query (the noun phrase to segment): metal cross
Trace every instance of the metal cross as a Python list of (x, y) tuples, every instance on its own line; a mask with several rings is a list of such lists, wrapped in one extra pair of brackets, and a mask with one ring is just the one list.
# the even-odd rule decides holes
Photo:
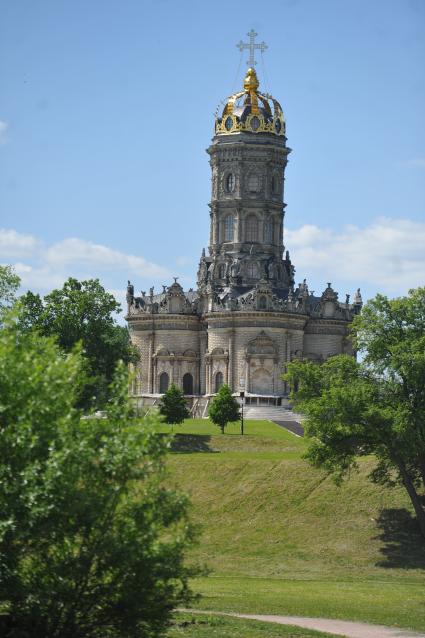
[(249, 67), (253, 67), (257, 64), (254, 57), (255, 49), (259, 49), (262, 52), (268, 48), (264, 41), (259, 44), (255, 43), (255, 37), (258, 35), (252, 28), (251, 31), (247, 34), (249, 38), (249, 43), (243, 43), (242, 40), (236, 45), (241, 52), (245, 49), (249, 49), (250, 54), (247, 63)]

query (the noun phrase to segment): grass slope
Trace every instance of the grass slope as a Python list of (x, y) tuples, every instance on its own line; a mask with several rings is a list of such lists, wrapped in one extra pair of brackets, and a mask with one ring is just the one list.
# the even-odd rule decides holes
[(418, 533), (408, 500), (402, 489), (390, 489), (371, 484), (366, 475), (373, 466), (373, 458), (362, 459), (360, 471), (339, 489), (324, 472), (312, 468), (301, 458), (307, 443), (271, 422), (246, 422), (244, 437), (239, 435), (239, 425), (231, 425), (223, 437), (217, 427), (205, 420), (189, 420), (174, 430), (173, 452), (169, 457), (170, 481), (191, 494), (193, 506), (192, 518), (203, 528), (200, 544), (193, 552), (193, 558), (212, 568), (211, 576), (197, 581), (196, 586), (203, 595), (200, 608), (257, 613), (273, 613), (353, 619), (425, 630), (425, 547)]

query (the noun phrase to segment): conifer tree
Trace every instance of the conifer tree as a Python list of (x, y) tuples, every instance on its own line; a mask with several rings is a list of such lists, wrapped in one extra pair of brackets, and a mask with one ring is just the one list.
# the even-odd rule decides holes
[(176, 424), (177, 425), (182, 423), (185, 419), (191, 417), (182, 391), (177, 388), (174, 384), (171, 384), (167, 391), (164, 394), (160, 402), (159, 411), (165, 422), (172, 425)]
[(213, 423), (219, 426), (223, 435), (227, 423), (236, 421), (240, 419), (239, 405), (236, 399), (232, 395), (230, 387), (224, 383), (220, 388), (217, 394), (212, 401), (209, 410), (209, 416)]

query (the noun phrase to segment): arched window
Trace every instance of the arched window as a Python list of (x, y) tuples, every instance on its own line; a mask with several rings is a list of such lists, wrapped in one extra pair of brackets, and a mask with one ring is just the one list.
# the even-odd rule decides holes
[(249, 215), (246, 220), (246, 242), (254, 241), (258, 241), (258, 221), (255, 215)]
[(162, 395), (164, 393), (168, 390), (169, 382), (169, 376), (166, 372), (162, 372), (160, 375), (159, 380), (159, 391)]
[(235, 187), (235, 177), (233, 173), (229, 173), (226, 177), (225, 182), (225, 187), (227, 192), (233, 192), (233, 191)]
[(222, 385), (223, 385), (223, 373), (221, 372), (217, 372), (215, 378), (215, 392), (217, 393)]
[(248, 263), (246, 270), (247, 276), (250, 278), (257, 278), (258, 276), (258, 268), (256, 263), (251, 263)]
[(267, 299), (265, 296), (261, 296), (259, 300), (259, 309), (262, 310), (267, 310)]
[(234, 227), (234, 219), (233, 215), (229, 215), (225, 218), (224, 229), (224, 241), (233, 241)]
[(264, 223), (264, 242), (269, 244), (273, 242), (273, 220), (269, 219), (266, 219)]
[(193, 393), (193, 378), (192, 374), (188, 373), (185, 373), (183, 377), (183, 393), (186, 395), (192, 395)]
[(218, 277), (222, 279), (225, 278), (226, 269), (226, 265), (224, 264), (220, 264), (218, 270)]

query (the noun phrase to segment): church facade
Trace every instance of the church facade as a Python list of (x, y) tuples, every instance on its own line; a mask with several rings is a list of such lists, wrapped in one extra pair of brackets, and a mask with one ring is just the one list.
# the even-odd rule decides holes
[(185, 292), (177, 280), (157, 295), (151, 287), (149, 294), (135, 295), (133, 285), (129, 283), (127, 291), (127, 319), (132, 341), (140, 352), (140, 360), (135, 370), (131, 391), (138, 404), (152, 404), (173, 383), (182, 389), (200, 414), (223, 383), (227, 383), (235, 393), (244, 390), (248, 401), (280, 403), (287, 397), (288, 389), (281, 377), (288, 362), (295, 358), (306, 358), (321, 361), (340, 353), (353, 354), (348, 334), (349, 324), (363, 306), (359, 289), (351, 304), (348, 295), (342, 303), (329, 282), (319, 297), (308, 291), (306, 280), (295, 286), (293, 265), (284, 244), (284, 175), (290, 149), (287, 145), (285, 122), (281, 106), (271, 95), (261, 93), (255, 69), (249, 67), (241, 91), (229, 97), (223, 111), (216, 117), (214, 137), (208, 151), (212, 173), (209, 247), (202, 251), (197, 276), (197, 288)]

